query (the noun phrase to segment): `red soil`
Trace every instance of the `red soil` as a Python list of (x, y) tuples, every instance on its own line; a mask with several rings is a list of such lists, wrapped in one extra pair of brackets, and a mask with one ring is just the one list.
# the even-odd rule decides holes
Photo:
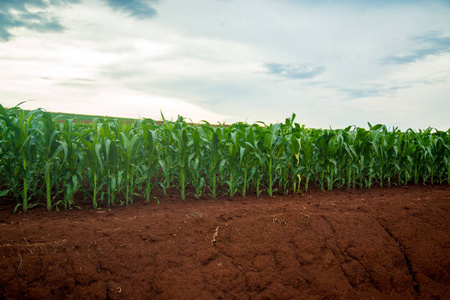
[(450, 186), (439, 186), (415, 186), (384, 189), (356, 190), (325, 192), (313, 191), (299, 196), (253, 197), (228, 199), (180, 201), (176, 196), (163, 199), (160, 205), (138, 201), (134, 206), (95, 210), (85, 207), (81, 210), (45, 212), (41, 207), (22, 214), (12, 214), (13, 204), (0, 205), (0, 298), (13, 299), (221, 299), (450, 299), (450, 235), (449, 230)]

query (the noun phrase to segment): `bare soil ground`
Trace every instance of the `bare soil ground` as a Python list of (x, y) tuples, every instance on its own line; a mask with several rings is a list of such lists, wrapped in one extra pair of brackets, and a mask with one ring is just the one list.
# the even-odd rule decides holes
[(163, 199), (160, 205), (139, 200), (133, 206), (94, 210), (87, 206), (80, 210), (45, 212), (43, 208), (33, 209), (28, 213), (12, 214), (13, 204), (3, 203), (0, 207), (0, 299), (291, 299), (450, 299), (450, 186), (438, 186), (417, 186), (324, 192), (313, 190), (305, 195), (267, 197), (227, 198), (180, 201), (176, 195)]

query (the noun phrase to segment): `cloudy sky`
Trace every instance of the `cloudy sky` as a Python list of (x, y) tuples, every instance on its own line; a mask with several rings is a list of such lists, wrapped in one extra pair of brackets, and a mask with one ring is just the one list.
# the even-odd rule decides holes
[(367, 122), (398, 126), (402, 129), (434, 127), (446, 131), (450, 126), (450, 1), (379, 0), (375, 1), (340, 0), (188, 0), (0, 0), (0, 103), (7, 108), (26, 100), (34, 99), (20, 106), (25, 109), (41, 108), (51, 111), (115, 116), (160, 118), (160, 110), (169, 120), (179, 114), (196, 122), (203, 120), (231, 123), (238, 121), (276, 123), (297, 113), (296, 122), (318, 128), (341, 128), (351, 125), (366, 127)]

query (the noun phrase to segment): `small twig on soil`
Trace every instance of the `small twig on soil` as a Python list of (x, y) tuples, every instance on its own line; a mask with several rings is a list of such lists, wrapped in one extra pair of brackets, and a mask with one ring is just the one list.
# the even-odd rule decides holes
[(213, 244), (216, 243), (216, 238), (218, 235), (219, 225), (215, 230), (215, 234), (214, 232), (213, 237), (211, 241), (211, 245), (215, 245)]
[(277, 218), (273, 218), (272, 221), (274, 222), (278, 222), (278, 223), (287, 225), (287, 223), (285, 219), (283, 219), (281, 220)]
[[(30, 247), (30, 245), (26, 239), (27, 238), (23, 238), (25, 241), (28, 247), (29, 245)], [(34, 254), (30, 248), (28, 248), (28, 249), (32, 255)]]
[(22, 264), (23, 259), (22, 261), (22, 256), (18, 253), (17, 253), (19, 257), (19, 261), (18, 272), (21, 268)]
[(237, 232), (240, 236), (241, 235), (237, 228), (235, 226), (234, 228)]
[(111, 231), (109, 234), (111, 234), (116, 231), (121, 229), (121, 227), (117, 228)]

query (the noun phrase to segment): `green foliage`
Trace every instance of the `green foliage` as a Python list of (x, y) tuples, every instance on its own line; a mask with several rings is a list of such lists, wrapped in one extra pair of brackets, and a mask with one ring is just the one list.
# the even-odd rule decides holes
[(162, 122), (146, 119), (127, 122), (109, 118), (95, 118), (88, 124), (69, 118), (57, 121), (50, 113), (40, 110), (25, 112), (17, 106), (7, 110), (0, 104), (0, 197), (8, 196), (17, 199), (16, 209), (20, 208), (25, 211), (38, 204), (44, 205), (47, 210), (72, 207), (76, 193), (81, 193), (85, 199), (91, 198), (94, 209), (101, 205), (111, 206), (119, 203), (132, 204), (135, 195), (139, 195), (150, 201), (157, 198), (152, 195), (154, 187), (161, 187), (166, 194), (168, 188), (177, 187), (183, 200), (190, 194), (198, 199), (206, 194), (214, 198), (221, 194), (230, 196), (267, 193), (270, 197), (277, 193), (290, 194), (305, 192), (313, 185), (324, 191), (336, 188), (369, 188), (375, 185), (383, 186), (414, 184), (450, 184), (450, 131), (439, 131), (431, 128), (417, 131), (409, 129), (405, 132), (378, 124), (367, 129), (350, 126), (344, 129), (309, 129), (294, 122), (295, 113), (283, 123), (266, 125), (260, 122), (254, 124), (236, 123), (231, 125), (189, 124), (181, 117), (174, 121), (166, 120), (162, 114)]

